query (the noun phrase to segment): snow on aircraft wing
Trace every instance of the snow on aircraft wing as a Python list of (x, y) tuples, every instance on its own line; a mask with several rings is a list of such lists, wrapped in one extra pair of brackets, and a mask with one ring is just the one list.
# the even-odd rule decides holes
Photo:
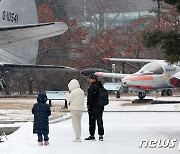
[(97, 75), (95, 76), (102, 77), (115, 78), (121, 79), (129, 75), (130, 74), (126, 74), (112, 73), (98, 72), (97, 72), (93, 74)]
[(113, 61), (126, 62), (136, 62), (134, 63), (142, 62), (146, 63), (153, 62), (162, 62), (166, 60), (162, 60), (150, 59), (134, 59), (120, 58), (103, 58), (104, 61)]
[(31, 41), (43, 39), (49, 37), (56, 36), (54, 35), (59, 35), (67, 31), (68, 27), (65, 23), (61, 22), (53, 22), (51, 23), (33, 24), (24, 25), (6, 26), (0, 27), (0, 47), (5, 47), (11, 44), (26, 41)]

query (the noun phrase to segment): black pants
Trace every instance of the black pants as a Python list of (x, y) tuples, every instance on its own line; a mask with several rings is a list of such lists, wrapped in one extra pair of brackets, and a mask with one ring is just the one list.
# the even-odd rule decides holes
[(98, 134), (100, 135), (104, 135), (103, 118), (102, 120), (104, 108), (102, 110), (102, 108), (100, 109), (96, 109), (92, 111), (88, 111), (89, 117), (89, 132), (91, 136), (94, 136), (95, 134), (96, 126), (96, 122), (97, 120), (98, 130)]
[(43, 140), (43, 135), (44, 137), (44, 141), (48, 141), (49, 139), (48, 134), (44, 133), (40, 133), (36, 134), (38, 135), (38, 142), (42, 142)]

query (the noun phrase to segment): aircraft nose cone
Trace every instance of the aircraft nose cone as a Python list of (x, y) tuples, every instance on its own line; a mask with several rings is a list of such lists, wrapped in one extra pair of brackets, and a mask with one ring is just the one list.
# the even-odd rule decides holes
[(122, 82), (125, 86), (127, 83), (128, 82), (124, 79), (122, 79)]

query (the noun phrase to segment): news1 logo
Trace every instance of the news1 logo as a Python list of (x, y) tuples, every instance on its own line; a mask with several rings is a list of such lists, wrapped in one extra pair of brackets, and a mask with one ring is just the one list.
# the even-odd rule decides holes
[(161, 139), (157, 140), (157, 139), (148, 140), (144, 139), (145, 140), (141, 140), (139, 147), (140, 148), (173, 148), (177, 145), (178, 150), (180, 150), (180, 142), (177, 141), (177, 139)]

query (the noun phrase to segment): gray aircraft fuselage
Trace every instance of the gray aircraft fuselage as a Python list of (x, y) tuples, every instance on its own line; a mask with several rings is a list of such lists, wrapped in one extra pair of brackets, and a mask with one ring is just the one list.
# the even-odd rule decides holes
[[(38, 19), (37, 14), (36, 5), (34, 0), (0, 0), (0, 27), (16, 25), (34, 24), (38, 24)], [(35, 64), (37, 58), (39, 43), (39, 41), (30, 41), (32, 42), (27, 42), (19, 43), (14, 45), (10, 45), (6, 47), (2, 48), (0, 48), (0, 63), (4, 63), (23, 64)], [(4, 35), (2, 38), (0, 34), (0, 39), (3, 39)]]

